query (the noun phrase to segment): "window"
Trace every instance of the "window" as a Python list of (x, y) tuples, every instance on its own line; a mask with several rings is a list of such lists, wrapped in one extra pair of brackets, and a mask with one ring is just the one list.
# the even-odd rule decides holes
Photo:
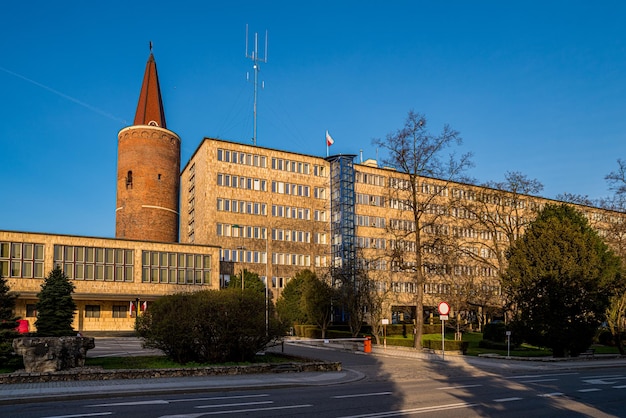
[(129, 306), (123, 305), (113, 305), (112, 308), (112, 317), (115, 318), (126, 318), (129, 310)]
[(171, 253), (152, 251), (142, 251), (142, 282), (161, 283), (196, 284), (211, 284), (211, 255), (205, 255), (182, 253)]
[(54, 263), (63, 267), (63, 269), (68, 278), (78, 280), (98, 280), (107, 281), (130, 282), (134, 280), (133, 274), (134, 260), (134, 251), (127, 249), (55, 245), (54, 248)]
[(19, 278), (44, 278), (44, 267), (43, 263), (44, 255), (44, 245), (32, 243), (0, 242), (0, 274), (6, 278), (10, 277)]
[(99, 318), (100, 316), (100, 305), (86, 305), (85, 308), (85, 318)]
[(36, 317), (37, 315), (36, 304), (26, 304), (26, 317)]

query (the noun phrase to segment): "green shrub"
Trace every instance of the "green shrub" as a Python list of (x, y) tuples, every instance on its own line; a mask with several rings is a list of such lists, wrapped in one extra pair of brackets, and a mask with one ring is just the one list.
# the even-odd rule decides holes
[(183, 364), (190, 362), (204, 363), (232, 361), (236, 362), (251, 361), (257, 352), (263, 349), (271, 341), (284, 334), (284, 330), (273, 315), (273, 305), (270, 303), (269, 322), (266, 334), (266, 303), (264, 294), (252, 289), (227, 289), (223, 290), (207, 290), (194, 293), (181, 293), (162, 297), (150, 305), (150, 309), (137, 319), (137, 331), (144, 340), (144, 347), (161, 349), (172, 361)]
[(76, 305), (72, 298), (72, 294), (74, 290), (74, 285), (60, 268), (57, 265), (49, 274), (41, 286), (41, 291), (37, 294), (38, 300), (36, 305), (37, 313), (37, 319), (35, 323), (37, 330), (37, 335), (55, 337), (76, 335), (72, 327)]
[[(465, 355), (469, 346), (469, 342), (465, 341), (450, 341), (446, 340), (444, 347), (446, 351), (460, 351)], [(441, 340), (423, 340), (423, 347), (434, 350), (442, 350), (442, 344)]]
[(488, 340), (494, 342), (501, 343), (506, 341), (506, 334), (507, 328), (504, 322), (499, 322), (495, 323), (490, 323), (484, 326), (483, 335), (483, 340)]

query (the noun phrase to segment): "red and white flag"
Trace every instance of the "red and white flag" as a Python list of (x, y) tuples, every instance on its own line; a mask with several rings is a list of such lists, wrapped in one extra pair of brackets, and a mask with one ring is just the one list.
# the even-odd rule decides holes
[(133, 301), (130, 301), (129, 314), (132, 315), (135, 309), (135, 306)]
[(334, 140), (331, 136), (327, 130), (326, 132), (326, 140), (327, 146), (330, 146), (334, 144)]
[(142, 310), (143, 312), (147, 311), (147, 301), (144, 301), (142, 304)]

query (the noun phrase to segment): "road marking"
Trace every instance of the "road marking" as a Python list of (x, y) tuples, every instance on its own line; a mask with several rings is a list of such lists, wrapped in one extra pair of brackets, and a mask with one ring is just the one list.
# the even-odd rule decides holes
[(626, 385), (620, 385), (618, 386), (613, 386), (613, 388), (618, 389), (625, 389), (626, 387)]
[(171, 418), (178, 417), (182, 418), (189, 417), (198, 417), (208, 415), (234, 414), (253, 412), (291, 409), (312, 407), (314, 405), (308, 404), (302, 404), (300, 405), (295, 405), (275, 407), (263, 408), (245, 409), (225, 411), (221, 411), (207, 412), (200, 414), (177, 415), (165, 416), (159, 418)]
[(361, 397), (376, 396), (387, 395), (391, 395), (394, 393), (392, 392), (377, 392), (375, 393), (366, 393), (360, 394), (344, 395), (340, 395), (334, 396), (331, 398), (338, 399), (350, 398)]
[(552, 393), (540, 394), (536, 396), (543, 397), (550, 397), (563, 396), (564, 394), (565, 393), (558, 392), (554, 392)]
[(585, 393), (599, 391), (601, 391), (601, 389), (597, 388), (591, 388), (587, 389), (579, 389), (578, 392)]
[(359, 415), (345, 416), (338, 418), (379, 418), (397, 416), (412, 414), (424, 413), (440, 411), (463, 408), (467, 408), (476, 406), (479, 404), (461, 403), (454, 404), (440, 405), (434, 406), (417, 408), (375, 413)]
[(583, 379), (582, 381), (586, 383), (598, 385), (611, 385), (617, 383), (616, 381), (615, 383), (615, 379), (608, 380), (600, 379)]
[(150, 401), (142, 401), (124, 402), (116, 403), (100, 404), (88, 405), (85, 407), (101, 407), (122, 406), (132, 406), (149, 405), (153, 405), (168, 404), (169, 402), (165, 400), (152, 400)]
[(91, 417), (100, 416), (111, 415), (114, 413), (110, 412), (104, 412), (100, 413), (83, 414), (67, 415), (56, 416), (42, 417), (44, 418), (74, 418)]
[(514, 401), (522, 400), (524, 398), (516, 397), (509, 397), (511, 398), (506, 398), (494, 399), (494, 402), (498, 402), (498, 403)]
[(193, 407), (197, 409), (214, 408), (225, 407), (244, 406), (259, 405), (268, 404), (272, 404), (275, 402), (271, 401), (258, 401), (260, 402), (255, 402), (224, 404), (207, 405), (197, 406)]
[(509, 379), (527, 379), (532, 378), (532, 379), (536, 378), (551, 377), (562, 376), (577, 375), (580, 373), (574, 372), (570, 373), (562, 373), (554, 374), (534, 375), (513, 376), (506, 378)]
[(540, 379), (536, 380), (521, 381), (518, 383), (538, 383), (543, 382), (556, 381), (559, 379)]
[(480, 387), (484, 385), (479, 384), (476, 384), (472, 385), (464, 385), (452, 386), (436, 388), (439, 390), (440, 390), (461, 389), (466, 388)]
[(228, 396), (216, 397), (200, 398), (178, 399), (168, 400), (167, 402), (171, 403), (186, 402), (193, 402), (210, 401), (219, 400), (240, 399), (253, 398), (266, 397), (271, 396), (268, 394), (255, 394), (251, 395), (246, 395)]

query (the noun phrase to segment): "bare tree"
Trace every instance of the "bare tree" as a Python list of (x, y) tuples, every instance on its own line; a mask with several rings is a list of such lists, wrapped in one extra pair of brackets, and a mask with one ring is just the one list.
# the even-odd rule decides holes
[[(462, 181), (463, 172), (472, 165), (470, 153), (458, 157), (453, 153), (446, 154), (447, 149), (454, 145), (460, 145), (462, 141), (460, 134), (445, 124), (440, 134), (434, 135), (428, 131), (426, 118), (421, 114), (410, 111), (402, 128), (395, 132), (387, 135), (385, 139), (375, 139), (373, 143), (388, 153), (382, 160), (385, 165), (390, 166), (404, 174), (401, 178), (391, 180), (391, 186), (398, 200), (402, 202), (401, 209), (406, 214), (395, 222), (390, 222), (389, 229), (395, 232), (397, 237), (404, 241), (411, 241), (416, 251), (404, 253), (410, 255), (410, 260), (404, 258), (396, 267), (410, 275), (414, 288), (414, 301), (416, 309), (416, 331), (414, 335), (414, 348), (421, 348), (424, 303), (425, 259), (426, 249), (434, 246), (432, 238), (438, 234), (426, 234), (426, 229), (437, 229), (440, 225), (438, 219), (446, 214), (433, 211), (433, 206), (453, 181)], [(438, 184), (434, 193), (423, 193), (423, 185), (429, 182)]]

